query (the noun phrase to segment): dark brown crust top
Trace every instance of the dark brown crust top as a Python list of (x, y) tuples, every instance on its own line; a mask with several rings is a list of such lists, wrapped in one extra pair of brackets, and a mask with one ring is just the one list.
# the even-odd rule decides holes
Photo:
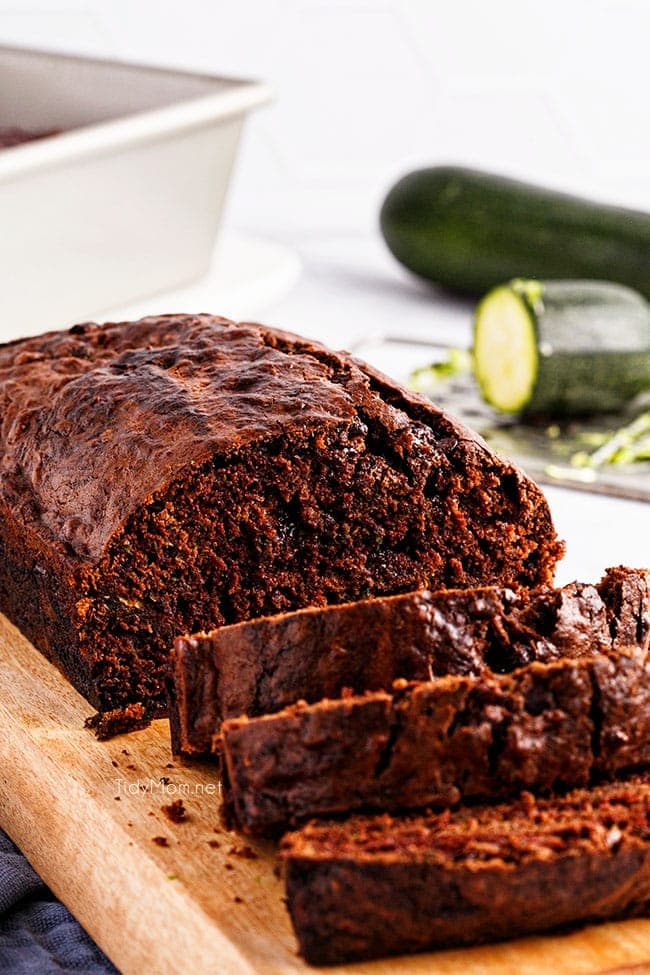
[[(347, 357), (288, 333), (206, 315), (173, 315), (105, 326), (87, 324), (0, 346), (0, 510), (5, 507), (24, 526), (85, 561), (98, 562), (110, 538), (132, 512), (182, 471), (201, 464), (214, 454), (232, 455), (244, 446), (295, 430), (307, 432), (350, 423), (356, 415), (356, 405), (366, 401), (391, 429), (413, 439), (412, 417), (418, 418), (444, 437), (471, 442), (477, 451), (489, 452), (482, 440), (423, 398), (396, 388), (380, 375)], [(337, 370), (346, 374), (346, 385), (332, 379)], [(372, 384), (386, 393), (386, 403), (372, 391)], [(504, 462), (504, 471), (522, 473)]]

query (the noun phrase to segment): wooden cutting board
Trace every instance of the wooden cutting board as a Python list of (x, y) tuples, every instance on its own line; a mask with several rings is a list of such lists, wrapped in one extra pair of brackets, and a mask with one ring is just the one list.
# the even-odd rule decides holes
[[(255, 843), (223, 830), (219, 822), (218, 776), (210, 767), (171, 765), (167, 724), (160, 720), (144, 731), (100, 744), (82, 725), (91, 708), (4, 618), (0, 616), (0, 824), (23, 850), (31, 863), (125, 975), (187, 972), (252, 975), (312, 971), (300, 960), (283, 902), (283, 884), (274, 872), (275, 852), (271, 843)], [(650, 970), (650, 920), (596, 926), (567, 935), (530, 938), (494, 946), (410, 956), (326, 971), (381, 975), (428, 972), (443, 975), (538, 975), (549, 972), (566, 975)], [(180, 797), (187, 811), (187, 820), (173, 824), (161, 808)]]

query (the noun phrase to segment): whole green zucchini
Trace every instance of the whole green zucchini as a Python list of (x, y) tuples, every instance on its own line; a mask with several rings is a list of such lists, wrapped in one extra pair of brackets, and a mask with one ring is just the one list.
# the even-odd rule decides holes
[(474, 371), (483, 398), (497, 410), (507, 413), (568, 417), (620, 410), (639, 393), (650, 389), (650, 309), (644, 298), (629, 288), (607, 282), (583, 281), (541, 281), (517, 279), (491, 290), (477, 306), (474, 323)]
[(457, 293), (479, 296), (495, 285), (514, 277), (550, 279), (564, 278), (612, 280), (633, 287), (650, 299), (650, 214), (600, 204), (487, 173), (455, 167), (437, 167), (415, 171), (401, 179), (388, 193), (381, 211), (380, 222), (384, 238), (393, 255), (411, 271)]

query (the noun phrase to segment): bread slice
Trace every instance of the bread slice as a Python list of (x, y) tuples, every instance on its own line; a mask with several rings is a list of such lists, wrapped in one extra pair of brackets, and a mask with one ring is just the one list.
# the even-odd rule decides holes
[(596, 587), (605, 605), (614, 648), (633, 645), (637, 645), (647, 650), (650, 643), (650, 570), (632, 570), (622, 565), (607, 569), (607, 571)]
[(275, 715), (227, 720), (213, 745), (223, 753), (224, 795), (235, 822), (246, 832), (276, 831), (306, 818), (370, 808), (387, 811), (428, 806), (449, 806), (468, 799), (497, 799), (523, 789), (540, 792), (587, 784), (594, 776), (609, 777), (650, 762), (650, 659), (638, 649), (587, 658), (530, 664), (508, 675), (452, 676), (400, 686), (391, 693), (379, 692), (289, 707)]
[(339, 964), (385, 955), (499, 940), (579, 922), (591, 922), (650, 915), (650, 774), (550, 798), (534, 798), (529, 792), (504, 805), (473, 807), (401, 818), (356, 816), (343, 822), (313, 822), (284, 838), (281, 850), (285, 869), (287, 904), (302, 954), (310, 964)]
[(497, 587), (431, 592), (426, 590), (329, 607), (313, 607), (218, 628), (214, 632), (176, 639), (172, 653), (170, 683), (170, 715), (174, 753), (193, 755), (210, 752), (211, 740), (225, 718), (273, 713), (301, 699), (310, 702), (339, 696), (345, 688), (357, 693), (390, 688), (395, 679), (424, 680), (447, 674), (505, 673), (534, 660), (591, 655), (628, 643), (647, 648), (650, 625), (650, 572), (620, 567), (607, 571), (597, 587), (576, 582), (562, 588), (513, 591)]
[(550, 584), (561, 551), (542, 492), (514, 466), (496, 456), (478, 437), (423, 398), (409, 392), (347, 355), (280, 331), (203, 315), (174, 315), (108, 325), (85, 324), (0, 346), (0, 607), (100, 710), (109, 711), (140, 701), (151, 713), (166, 710), (164, 679), (170, 645), (176, 636), (271, 613), (423, 588)]

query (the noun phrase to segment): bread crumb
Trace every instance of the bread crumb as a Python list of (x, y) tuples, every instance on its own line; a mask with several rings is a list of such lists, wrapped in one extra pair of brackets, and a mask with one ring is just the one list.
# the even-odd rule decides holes
[(176, 799), (167, 805), (163, 805), (161, 808), (164, 813), (170, 821), (177, 824), (185, 821), (189, 818), (186, 811), (183, 801), (180, 799)]
[(118, 735), (142, 729), (146, 727), (151, 723), (151, 719), (148, 715), (144, 706), (140, 703), (134, 703), (121, 708), (110, 711), (96, 713), (85, 720), (84, 726), (94, 731), (96, 738), (101, 741), (108, 740)]
[(241, 847), (233, 846), (228, 850), (228, 855), (237, 856), (241, 858), (253, 860), (258, 859), (258, 855), (250, 846), (246, 845)]

